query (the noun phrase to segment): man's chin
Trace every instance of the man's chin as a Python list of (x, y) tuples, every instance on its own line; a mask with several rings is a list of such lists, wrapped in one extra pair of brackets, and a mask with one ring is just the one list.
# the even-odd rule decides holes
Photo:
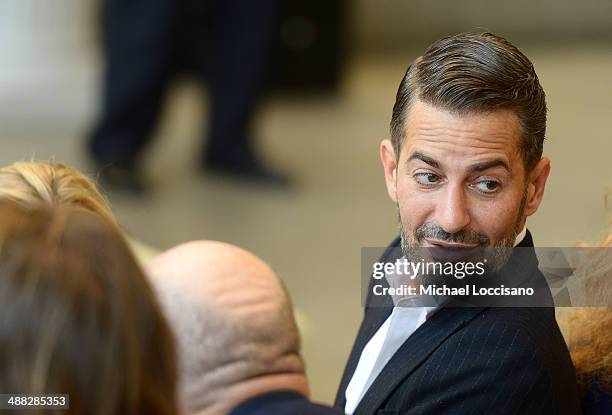
[(436, 247), (412, 247), (404, 250), (404, 257), (409, 261), (413, 262), (438, 263), (443, 264), (447, 263), (470, 262), (483, 261), (484, 249), (476, 248), (467, 250), (465, 249), (452, 249)]
[(435, 262), (459, 262), (478, 261), (483, 259), (487, 247), (481, 244), (463, 245), (456, 244), (438, 243), (426, 240), (420, 240), (408, 248), (413, 258), (419, 258)]
[(436, 245), (422, 247), (427, 251), (429, 257), (438, 262), (465, 262), (482, 260), (484, 253), (484, 247), (478, 246), (468, 248), (466, 247), (449, 247)]

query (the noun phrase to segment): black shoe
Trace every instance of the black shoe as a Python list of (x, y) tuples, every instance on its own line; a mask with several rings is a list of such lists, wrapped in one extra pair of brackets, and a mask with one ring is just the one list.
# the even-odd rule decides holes
[(105, 165), (98, 164), (98, 180), (103, 188), (108, 191), (116, 191), (125, 192), (137, 196), (141, 196), (149, 192), (150, 189), (143, 176), (135, 167), (129, 166), (121, 166), (109, 163)]
[(282, 172), (276, 171), (268, 167), (258, 160), (254, 159), (247, 161), (236, 162), (229, 160), (223, 160), (207, 158), (201, 167), (205, 172), (222, 175), (229, 178), (238, 180), (263, 186), (272, 187), (285, 190), (290, 188), (291, 182), (288, 176)]

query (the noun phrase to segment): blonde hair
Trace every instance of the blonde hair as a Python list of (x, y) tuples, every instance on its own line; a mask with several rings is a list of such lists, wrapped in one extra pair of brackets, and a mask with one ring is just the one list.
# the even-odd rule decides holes
[(110, 209), (108, 202), (98, 190), (94, 182), (82, 173), (75, 169), (62, 163), (54, 162), (33, 162), (19, 162), (0, 168), (0, 200), (11, 200), (25, 208), (30, 209), (41, 205), (51, 207), (62, 205), (69, 205), (81, 208), (100, 215), (112, 223), (116, 224), (116, 220)]
[[(579, 382), (586, 390), (593, 382), (612, 392), (612, 309), (605, 307), (594, 307), (592, 308), (577, 308), (572, 311), (567, 321), (569, 332), (568, 344)], [(607, 253), (600, 250), (594, 252), (595, 257), (579, 265), (576, 271), (576, 275), (583, 280), (584, 287), (589, 297), (602, 304), (608, 304), (612, 297), (612, 264)], [(612, 216), (611, 214), (607, 234), (601, 242), (592, 246), (602, 248), (612, 248)], [(612, 188), (606, 196), (606, 207), (608, 198), (612, 193)], [(579, 244), (584, 247), (589, 245)]]
[[(96, 213), (71, 205), (30, 207), (26, 208), (8, 200), (1, 200), (0, 205), (0, 310), (2, 325), (0, 337), (0, 390), (34, 394), (64, 393), (69, 395), (70, 407), (66, 414), (125, 415), (173, 415), (177, 413), (176, 381), (177, 373), (173, 334), (162, 312), (153, 290), (117, 227)], [(29, 410), (32, 415), (49, 412)]]

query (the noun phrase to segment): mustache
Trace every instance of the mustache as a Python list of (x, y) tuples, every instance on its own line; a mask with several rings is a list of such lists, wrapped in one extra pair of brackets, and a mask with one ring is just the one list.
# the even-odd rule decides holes
[(490, 244), (490, 239), (484, 234), (467, 230), (462, 230), (453, 234), (446, 232), (440, 225), (433, 223), (426, 223), (421, 225), (416, 229), (415, 234), (417, 241), (421, 241), (425, 238), (433, 239), (445, 242), (454, 243), (473, 244), (477, 244), (486, 246)]

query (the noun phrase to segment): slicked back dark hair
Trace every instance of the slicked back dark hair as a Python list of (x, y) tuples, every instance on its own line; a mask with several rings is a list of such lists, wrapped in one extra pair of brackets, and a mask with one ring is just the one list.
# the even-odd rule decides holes
[(505, 39), (490, 33), (464, 33), (440, 39), (429, 47), (424, 54), (412, 62), (400, 84), (397, 94), (390, 125), (393, 146), (398, 160), (405, 133), (405, 123), (410, 106), (415, 99), (457, 114), (484, 113), (502, 109), (509, 109), (515, 112), (519, 120), (522, 136), (521, 152), (526, 170), (529, 172), (541, 158), (545, 136), (547, 111), (545, 95), (532, 64), (526, 56)]

